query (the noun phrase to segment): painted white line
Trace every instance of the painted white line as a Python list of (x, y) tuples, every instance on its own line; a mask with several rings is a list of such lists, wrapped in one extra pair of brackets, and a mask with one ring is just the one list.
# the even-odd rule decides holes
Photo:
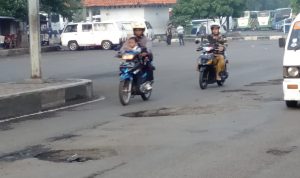
[(55, 109), (45, 111), (41, 111), (36, 113), (20, 116), (16, 117), (3, 120), (0, 120), (0, 124), (3, 123), (12, 121), (28, 117), (44, 114), (54, 112), (68, 109), (77, 107), (85, 105), (94, 103), (105, 100), (107, 98), (103, 97), (99, 97), (101, 98), (94, 100), (82, 103), (72, 105), (68, 106), (62, 107)]

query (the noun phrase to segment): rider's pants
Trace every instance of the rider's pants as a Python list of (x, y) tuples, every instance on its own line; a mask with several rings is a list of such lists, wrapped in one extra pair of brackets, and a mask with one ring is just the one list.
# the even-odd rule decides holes
[(215, 57), (214, 63), (216, 70), (216, 78), (217, 80), (221, 80), (220, 73), (221, 72), (225, 70), (225, 60), (224, 55), (218, 54), (216, 54)]

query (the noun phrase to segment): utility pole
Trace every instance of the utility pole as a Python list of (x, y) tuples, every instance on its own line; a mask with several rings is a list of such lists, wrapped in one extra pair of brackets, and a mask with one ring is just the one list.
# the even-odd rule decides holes
[(39, 0), (28, 0), (28, 10), (29, 16), (30, 42), (30, 47), (31, 67), (31, 79), (40, 79), (42, 78), (41, 65), (41, 53), (40, 34), (40, 24), (39, 5)]

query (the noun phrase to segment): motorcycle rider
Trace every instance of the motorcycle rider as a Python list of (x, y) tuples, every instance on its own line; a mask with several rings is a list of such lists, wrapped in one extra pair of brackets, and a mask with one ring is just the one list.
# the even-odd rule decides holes
[[(148, 74), (147, 79), (147, 81), (152, 82), (153, 82), (154, 78), (153, 74), (153, 70), (155, 70), (155, 68), (152, 64), (153, 59), (152, 48), (152, 41), (149, 39), (144, 35), (145, 29), (144, 23), (136, 22), (132, 24), (132, 25), (134, 37), (135, 37), (139, 47), (142, 49), (141, 54), (141, 56), (147, 60), (147, 62), (145, 68)], [(127, 49), (128, 49), (129, 44), (129, 40), (127, 40), (123, 45), (121, 49), (121, 52), (126, 50)]]
[(210, 45), (212, 45), (217, 48), (217, 51), (215, 55), (214, 63), (216, 70), (216, 79), (217, 81), (221, 81), (222, 80), (220, 74), (221, 72), (225, 70), (225, 60), (224, 56), (225, 50), (225, 46), (224, 46), (226, 41), (222, 36), (220, 32), (220, 25), (217, 23), (215, 23), (211, 25), (211, 32), (212, 32), (207, 38)]

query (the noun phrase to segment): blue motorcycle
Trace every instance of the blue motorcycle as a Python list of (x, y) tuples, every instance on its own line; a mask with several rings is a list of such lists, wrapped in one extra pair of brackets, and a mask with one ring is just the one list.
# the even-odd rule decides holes
[(119, 93), (119, 97), (121, 104), (125, 106), (129, 104), (131, 98), (137, 95), (140, 95), (143, 100), (146, 101), (150, 99), (152, 91), (152, 82), (147, 81), (147, 75), (148, 75), (145, 69), (147, 61), (142, 57), (140, 55), (130, 51), (128, 51), (123, 54), (119, 56), (122, 60), (120, 66), (120, 76)]

